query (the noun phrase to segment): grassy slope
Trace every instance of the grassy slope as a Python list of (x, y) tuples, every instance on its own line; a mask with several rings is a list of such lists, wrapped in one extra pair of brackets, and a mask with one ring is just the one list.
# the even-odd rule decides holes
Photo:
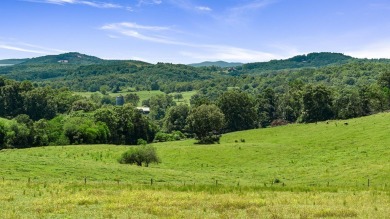
[[(0, 218), (7, 218), (260, 218), (388, 218), (390, 201), (389, 185), (390, 171), (389, 143), (390, 113), (350, 120), (346, 126), (343, 121), (305, 125), (303, 124), (233, 133), (224, 135), (219, 145), (195, 145), (193, 140), (155, 144), (164, 163), (146, 168), (118, 164), (115, 159), (128, 147), (104, 145), (82, 146), (50, 147), (0, 151)], [(278, 177), (287, 186), (275, 185), (270, 187), (269, 182)], [(364, 185), (369, 177), (371, 181), (371, 186)], [(153, 186), (148, 186), (151, 178), (155, 179)], [(217, 178), (220, 186), (214, 186)], [(84, 186), (84, 176), (88, 177)], [(329, 181), (330, 187), (324, 185)], [(245, 138), (245, 143), (239, 140)]]
[[(155, 144), (163, 162), (159, 165), (153, 165), (149, 168), (143, 168), (118, 164), (116, 160), (128, 147), (103, 145), (83, 146), (49, 147), (34, 148), (23, 150), (0, 150), (0, 175), (10, 179), (25, 179), (29, 177), (39, 180), (82, 180), (85, 175), (91, 180), (106, 180), (111, 181), (118, 179), (129, 182), (146, 183), (152, 178), (158, 183), (180, 184), (184, 182), (200, 184), (213, 184), (216, 180), (225, 185), (234, 185), (238, 183), (249, 186), (269, 184), (276, 178), (280, 180), (289, 186), (325, 186), (329, 182), (332, 186), (360, 187), (366, 184), (369, 178), (372, 186), (382, 187), (388, 182), (390, 175), (390, 135), (388, 134), (390, 114), (386, 113), (357, 119), (349, 120), (349, 125), (344, 125), (342, 121), (316, 124), (302, 124), (232, 133), (224, 135), (219, 145), (195, 145), (193, 140)], [(245, 143), (239, 141), (245, 138)]]

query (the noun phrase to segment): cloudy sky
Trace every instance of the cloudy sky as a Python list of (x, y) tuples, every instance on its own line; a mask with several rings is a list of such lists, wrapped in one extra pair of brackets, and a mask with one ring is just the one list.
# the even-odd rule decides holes
[(222, 60), (227, 61), (250, 62), (287, 58), (295, 55), (313, 52), (339, 52), (357, 57), (378, 58), (390, 58), (390, 1), (386, 0), (208, 0), (52, 0), (0, 0), (0, 59), (33, 57), (74, 51), (107, 59), (136, 59), (150, 62), (193, 63), (208, 60), (213, 61)]

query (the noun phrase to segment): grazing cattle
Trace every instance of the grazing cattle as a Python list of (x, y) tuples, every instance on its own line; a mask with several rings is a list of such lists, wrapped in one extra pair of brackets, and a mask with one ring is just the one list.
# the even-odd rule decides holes
[(345, 121), (344, 125), (348, 125), (347, 121), (346, 123)]

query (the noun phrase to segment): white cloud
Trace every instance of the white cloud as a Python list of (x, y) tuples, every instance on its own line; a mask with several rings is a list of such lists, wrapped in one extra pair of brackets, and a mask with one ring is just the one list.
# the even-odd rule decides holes
[(163, 32), (172, 30), (168, 27), (158, 26), (149, 26), (141, 25), (131, 22), (121, 22), (123, 23), (118, 23), (108, 24), (101, 27), (102, 30), (110, 31), (116, 33), (114, 34), (119, 34), (135, 38), (142, 40), (153, 42), (167, 44), (173, 44), (178, 45), (182, 43), (180, 43), (175, 41), (163, 35), (162, 36)]
[(130, 37), (140, 40), (163, 44), (175, 45), (188, 48), (187, 51), (181, 52), (181, 55), (195, 59), (208, 60), (215, 60), (238, 61), (246, 62), (259, 61), (264, 61), (274, 59), (281, 58), (270, 53), (223, 45), (198, 44), (177, 40), (166, 35), (176, 31), (168, 27), (158, 26), (147, 26), (129, 22), (123, 22), (121, 23), (116, 23), (105, 25), (100, 29)]
[(181, 55), (189, 57), (193, 59), (203, 60), (217, 61), (219, 60), (241, 62), (251, 62), (268, 61), (273, 59), (277, 59), (282, 58), (273, 54), (264, 52), (246, 49), (235, 47), (220, 45), (199, 45), (200, 51), (195, 52), (181, 51)]
[(198, 5), (194, 4), (191, 0), (168, 0), (168, 2), (172, 5), (181, 9), (188, 10), (188, 11), (203, 12), (210, 12), (213, 10), (209, 7), (204, 5)]
[(242, 18), (248, 15), (249, 12), (254, 11), (265, 8), (270, 5), (275, 3), (279, 0), (253, 0), (248, 3), (245, 3), (235, 7), (228, 9), (227, 13), (224, 17), (219, 18), (226, 21), (230, 23), (241, 23), (243, 22)]
[(4, 42), (0, 42), (0, 49), (9, 50), (13, 51), (30, 53), (47, 55), (50, 54), (64, 53), (68, 51), (66, 51), (55, 49), (43, 47), (26, 43), (18, 42), (14, 43)]
[(22, 48), (14, 46), (0, 44), (0, 49), (4, 49), (9, 50), (23, 52), (33, 53), (40, 54), (48, 54), (43, 51), (34, 50)]
[(140, 29), (156, 31), (170, 30), (170, 28), (169, 27), (155, 26), (151, 26), (139, 25), (135, 23), (131, 22), (121, 22), (123, 23), (115, 24), (113, 25), (116, 26), (120, 26), (133, 29)]
[(231, 9), (231, 11), (237, 12), (238, 13), (242, 13), (249, 10), (255, 10), (263, 8), (275, 2), (275, 0), (254, 0), (249, 3), (238, 6)]
[(358, 58), (390, 58), (390, 40), (386, 40), (388, 41), (384, 41), (372, 43), (362, 47), (358, 49), (352, 50), (345, 52), (345, 54)]
[(198, 6), (194, 8), (198, 9), (196, 10), (203, 11), (212, 11), (212, 9), (206, 6)]
[(64, 5), (69, 4), (80, 5), (84, 5), (93, 7), (98, 8), (115, 9), (123, 9), (123, 8), (128, 10), (128, 7), (125, 7), (121, 5), (112, 3), (102, 2), (93, 1), (77, 0), (25, 0), (25, 1), (37, 3), (44, 3), (49, 4)]
[(162, 0), (139, 0), (138, 2), (138, 6), (147, 5), (158, 5), (162, 3)]

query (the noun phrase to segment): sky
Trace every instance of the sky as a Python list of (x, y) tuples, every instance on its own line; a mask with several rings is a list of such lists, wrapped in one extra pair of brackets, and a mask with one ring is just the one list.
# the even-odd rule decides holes
[(208, 0), (52, 0), (0, 0), (0, 59), (19, 58), (28, 58), (70, 52), (78, 52), (106, 59), (124, 59), (140, 60), (152, 63), (163, 62), (188, 64), (205, 61), (256, 62), (288, 58), (293, 56), (315, 52), (337, 52), (360, 58), (390, 58), (390, 0)]

